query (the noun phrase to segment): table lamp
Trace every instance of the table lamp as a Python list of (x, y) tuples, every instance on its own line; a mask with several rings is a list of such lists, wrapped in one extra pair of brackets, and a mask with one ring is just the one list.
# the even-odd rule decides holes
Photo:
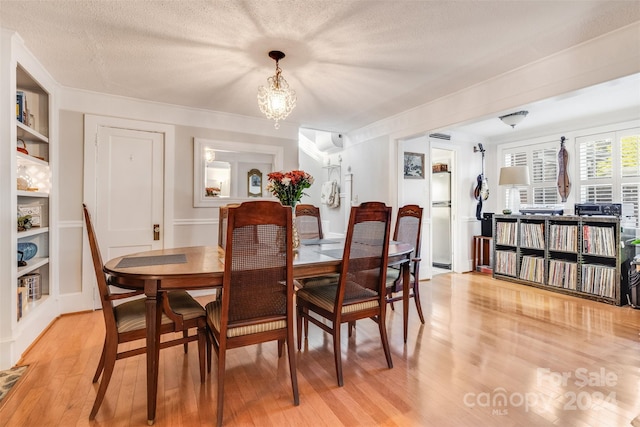
[(517, 187), (520, 186), (529, 185), (529, 170), (528, 166), (511, 166), (509, 167), (502, 167), (500, 170), (499, 185), (512, 186), (509, 190), (509, 202), (508, 209), (514, 214), (519, 213), (520, 207), (520, 193)]

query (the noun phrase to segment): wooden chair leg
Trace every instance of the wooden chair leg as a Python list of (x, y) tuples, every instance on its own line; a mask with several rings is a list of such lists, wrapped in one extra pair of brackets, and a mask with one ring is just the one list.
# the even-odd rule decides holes
[(206, 327), (197, 327), (198, 341), (198, 352), (200, 375), (201, 383), (204, 383), (206, 379), (205, 365), (205, 361), (206, 355), (205, 355), (207, 343), (207, 334)]
[(293, 341), (293, 328), (288, 328), (286, 345), (287, 345), (288, 356), (289, 360), (290, 374), (292, 386), (294, 405), (297, 406), (299, 405), (299, 394), (297, 376), (296, 359), (296, 355), (294, 350)]
[(285, 340), (283, 339), (279, 339), (277, 343), (278, 349), (278, 358), (281, 358), (283, 353), (284, 343), (285, 345)]
[(97, 382), (101, 374), (104, 367), (105, 356), (106, 346), (106, 336), (105, 338), (105, 342), (103, 343), (103, 347), (100, 359), (95, 373), (92, 382), (95, 383)]
[(341, 360), (341, 349), (340, 330), (341, 324), (334, 321), (333, 327), (334, 355), (338, 384), (341, 388), (343, 385), (343, 376)]
[(107, 340), (103, 351), (104, 359), (104, 369), (101, 380), (93, 407), (89, 416), (89, 420), (94, 420), (103, 400), (113, 372), (117, 353), (117, 341)]
[(377, 323), (378, 323), (381, 339), (388, 367), (393, 369), (393, 366), (390, 349), (387, 336), (385, 316), (384, 309), (382, 315), (378, 316)]
[(302, 308), (299, 304), (297, 307), (296, 325), (297, 333), (297, 349), (301, 351), (302, 335), (302, 322), (303, 312)]
[(305, 339), (308, 339), (309, 322), (308, 319), (309, 313), (308, 308), (303, 308), (304, 313), (305, 315), (303, 319), (304, 323), (304, 335)]
[(222, 426), (223, 416), (223, 408), (224, 388), (225, 366), (226, 347), (226, 343), (223, 342), (219, 344), (220, 348), (218, 354), (218, 380), (217, 413), (217, 426), (220, 427)]
[[(188, 353), (188, 342), (185, 342), (183, 346), (184, 346), (184, 352), (185, 354)], [(183, 330), (183, 338), (188, 338), (188, 330)]]
[(414, 282), (413, 289), (413, 295), (416, 307), (421, 323), (424, 324), (425, 322), (421, 305), (419, 289), (419, 283), (417, 280)]
[(348, 337), (351, 338), (352, 336), (353, 331), (355, 328), (356, 322), (354, 321), (350, 321), (352, 322), (348, 322)]

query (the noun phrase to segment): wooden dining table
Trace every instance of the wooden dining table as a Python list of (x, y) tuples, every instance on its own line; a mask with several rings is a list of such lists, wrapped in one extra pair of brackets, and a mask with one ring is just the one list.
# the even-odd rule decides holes
[[(149, 426), (155, 423), (157, 393), (162, 305), (163, 292), (175, 290), (197, 290), (221, 287), (224, 273), (224, 250), (218, 247), (208, 246), (195, 246), (148, 251), (118, 257), (110, 260), (104, 265), (104, 272), (109, 275), (111, 284), (126, 289), (143, 290), (146, 297), (146, 323), (147, 327), (146, 342), (147, 376), (147, 418)], [(319, 276), (340, 272), (342, 258), (343, 240), (311, 240), (304, 242), (296, 251), (293, 266), (295, 278), (306, 278)], [(389, 265), (401, 267), (403, 278), (403, 307), (404, 341), (407, 340), (409, 296), (409, 267), (413, 245), (401, 242), (389, 242)]]

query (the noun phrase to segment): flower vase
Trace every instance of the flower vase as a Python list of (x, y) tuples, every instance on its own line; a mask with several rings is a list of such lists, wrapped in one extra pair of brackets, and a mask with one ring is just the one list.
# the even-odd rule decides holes
[(296, 251), (300, 245), (300, 241), (296, 225), (296, 209), (294, 204), (292, 207), (291, 205), (292, 213), (292, 247), (294, 251)]

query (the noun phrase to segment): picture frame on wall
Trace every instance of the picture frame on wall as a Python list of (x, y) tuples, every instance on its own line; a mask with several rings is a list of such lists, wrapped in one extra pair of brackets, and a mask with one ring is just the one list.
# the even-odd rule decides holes
[(424, 179), (424, 153), (404, 152), (404, 179)]

